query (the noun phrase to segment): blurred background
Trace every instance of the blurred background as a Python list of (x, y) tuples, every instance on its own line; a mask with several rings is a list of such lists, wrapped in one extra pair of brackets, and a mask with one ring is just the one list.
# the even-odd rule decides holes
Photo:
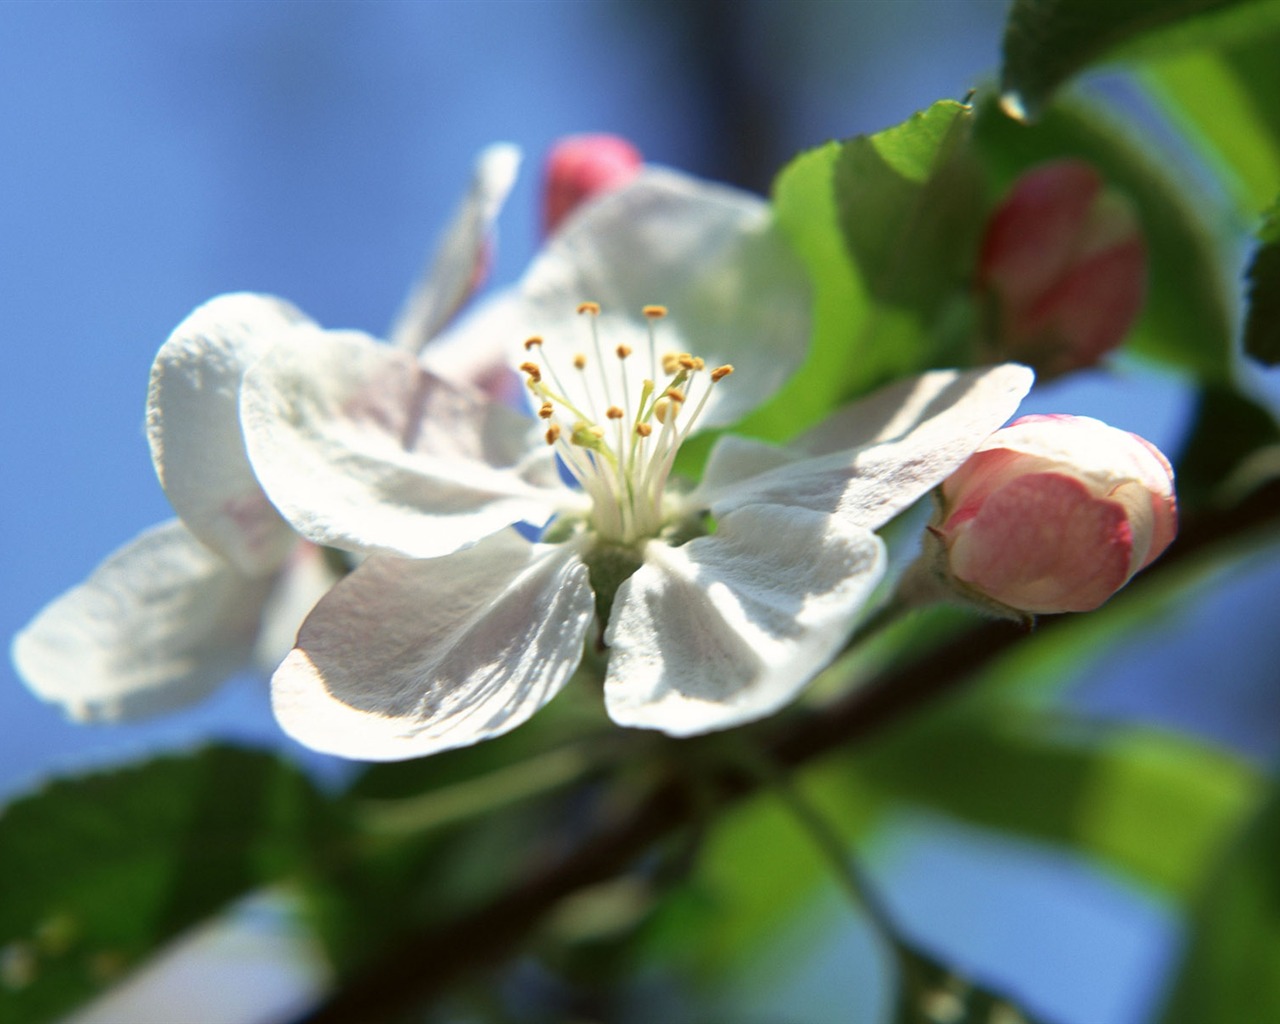
[[(989, 77), (998, 62), (1004, 0), (653, 0), (649, 2), (425, 2), (417, 3), (0, 3), (0, 296), (10, 368), (3, 380), (5, 586), (0, 590), (0, 632), (11, 637), (46, 602), (82, 579), (111, 550), (171, 514), (153, 473), (141, 424), (149, 364), (168, 333), (194, 306), (223, 291), (252, 290), (284, 296), (324, 325), (380, 332), (388, 326), (464, 188), (475, 153), (496, 139), (519, 143), (527, 158), (502, 222), (493, 284), (513, 282), (538, 244), (539, 160), (566, 133), (609, 130), (632, 139), (648, 159), (760, 191), (796, 150), (890, 125), (939, 98), (960, 98)], [(922, 944), (1009, 991), (1052, 1022), (1134, 1024), (1149, 1015), (1179, 937), (1177, 916), (1157, 899), (1083, 861), (1024, 842), (1001, 839), (924, 814), (903, 816), (878, 839), (871, 869), (906, 930)], [(1077, 687), (1074, 698), (1097, 715), (1174, 724), (1273, 762), (1280, 733), (1274, 605), (1280, 574), (1275, 554), (1226, 572), (1182, 618), (1145, 632)], [(240, 679), (197, 708), (153, 722), (116, 728), (74, 726), (29, 694), (6, 660), (0, 665), (0, 795), (11, 797), (52, 776), (219, 738), (283, 748), (321, 775), (341, 771), (280, 737), (261, 680)], [(740, 990), (726, 1020), (813, 1022), (862, 1019), (884, 997), (866, 966), (868, 937), (844, 922), (834, 895), (797, 915), (790, 963)], [(1178, 381), (1136, 384), (1123, 373), (1091, 375), (1033, 397), (1031, 410), (1094, 414), (1175, 450), (1189, 411)], [(1135, 103), (1131, 88), (1116, 80), (1097, 88)], [(1233, 642), (1238, 636), (1269, 637), (1270, 650)]]

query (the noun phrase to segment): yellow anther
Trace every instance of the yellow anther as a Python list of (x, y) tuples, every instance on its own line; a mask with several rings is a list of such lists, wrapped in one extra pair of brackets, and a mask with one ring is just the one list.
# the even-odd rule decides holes
[(697, 368), (697, 363), (701, 361), (686, 353), (682, 353), (676, 358), (680, 367), (686, 370), (692, 370)]
[(547, 401), (540, 406), (538, 413), (539, 417), (545, 419), (549, 419), (553, 414), (554, 411), (553, 402)]
[(526, 351), (529, 351), (535, 347), (540, 347), (543, 343), (543, 339), (539, 336), (532, 336), (523, 343)]
[(668, 315), (668, 311), (666, 307), (659, 305), (645, 305), (642, 310), (643, 315), (650, 319), (660, 319)]
[(668, 353), (663, 355), (661, 364), (664, 373), (669, 375), (675, 373), (679, 367), (679, 356), (674, 353)]
[(654, 407), (654, 415), (658, 422), (666, 424), (669, 414), (674, 419), (674, 414), (677, 408), (670, 398), (664, 397), (656, 401)]
[(686, 397), (684, 393), (677, 388), (668, 388), (664, 393), (664, 397), (668, 398), (677, 403), (682, 403), (686, 401)]
[(545, 434), (545, 438), (548, 445), (554, 445), (559, 438), (561, 433), (561, 427), (557, 424), (551, 424), (548, 428)]
[(646, 423), (637, 423), (635, 427), (635, 433), (642, 438), (646, 438), (650, 436), (652, 432), (652, 428), (650, 424)]
[(541, 371), (538, 365), (532, 362), (525, 362), (520, 365), (519, 369), (528, 375), (531, 381), (536, 382), (541, 380)]
[(625, 360), (632, 353), (632, 349), (628, 346), (624, 344), (619, 344), (616, 349), (616, 355), (621, 360)]
[(734, 367), (730, 364), (726, 364), (716, 368), (711, 371), (710, 376), (712, 382), (717, 382), (726, 377), (734, 372)]
[(625, 415), (624, 411), (618, 406), (614, 405), (609, 407), (606, 411), (607, 419), (616, 420), (622, 419)]
[(585, 369), (587, 362), (586, 355), (579, 353), (574, 355), (573, 360), (573, 364), (576, 369), (581, 370)]
[(593, 315), (599, 315), (601, 307), (598, 303), (591, 301), (583, 301), (577, 307), (577, 313), (581, 314), (586, 313), (590, 313)]

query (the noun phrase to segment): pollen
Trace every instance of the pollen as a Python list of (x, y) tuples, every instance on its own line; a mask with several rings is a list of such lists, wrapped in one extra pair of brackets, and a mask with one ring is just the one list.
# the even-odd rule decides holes
[(562, 471), (575, 479), (591, 502), (587, 526), (608, 541), (629, 545), (658, 535), (677, 506), (667, 495), (669, 476), (678, 453), (713, 397), (714, 385), (734, 371), (729, 364), (712, 367), (703, 358), (675, 347), (688, 343), (678, 340), (660, 355), (659, 323), (669, 314), (665, 306), (642, 306), (646, 344), (610, 342), (604, 335), (612, 323), (599, 317), (600, 304), (582, 301), (575, 309), (593, 315), (579, 329), (586, 338), (578, 343), (533, 335), (524, 342), (524, 352), (538, 351), (537, 361), (519, 364), (531, 394), (531, 410), (541, 423), (546, 443), (554, 448)]

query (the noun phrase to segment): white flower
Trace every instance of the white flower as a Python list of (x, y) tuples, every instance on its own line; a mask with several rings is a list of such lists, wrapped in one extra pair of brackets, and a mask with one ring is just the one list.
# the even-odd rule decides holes
[[(802, 272), (758, 198), (649, 169), (633, 184), (585, 208), (543, 251), (514, 297), (458, 328), (459, 340), (506, 337), (529, 382), (536, 416), (532, 419), (444, 382), (413, 360), (356, 339), (328, 335), (306, 353), (278, 346), (250, 369), (242, 393), (242, 417), (252, 465), (275, 506), (305, 537), (368, 556), (317, 604), (273, 680), (273, 706), (286, 732), (315, 749), (365, 760), (399, 760), (464, 745), (511, 730), (549, 701), (575, 671), (599, 617), (608, 651), (605, 704), (617, 723), (684, 735), (724, 728), (768, 714), (792, 699), (837, 650), (884, 570), (884, 547), (873, 531), (953, 471), (1014, 409), (1032, 379), (1025, 367), (928, 374), (873, 395), (787, 449), (725, 437), (714, 448), (701, 484), (683, 491), (670, 476), (676, 451), (694, 428), (730, 424), (777, 388), (803, 354), (809, 300)], [(536, 543), (510, 527), (519, 523), (548, 528)]]
[[(299, 622), (344, 569), (316, 546), (301, 541), (265, 498), (246, 456), (239, 415), (239, 392), (246, 369), (265, 351), (276, 346), (304, 353), (320, 339), (352, 335), (326, 332), (286, 302), (266, 296), (237, 294), (218, 297), (198, 308), (179, 326), (158, 353), (152, 369), (147, 412), (148, 436), (157, 473), (179, 518), (154, 527), (113, 553), (82, 583), (47, 605), (15, 639), (11, 655), (19, 672), (34, 692), (82, 720), (122, 719), (157, 713), (200, 699), (230, 675), (254, 662), (268, 673), (291, 647)], [(495, 146), (480, 155), (470, 189), (442, 240), (432, 264), (391, 333), (400, 350), (415, 353), (449, 321), (474, 287), (497, 213), (514, 180), (519, 157), (512, 146)], [(447, 369), (465, 377), (469, 365), (456, 359)]]

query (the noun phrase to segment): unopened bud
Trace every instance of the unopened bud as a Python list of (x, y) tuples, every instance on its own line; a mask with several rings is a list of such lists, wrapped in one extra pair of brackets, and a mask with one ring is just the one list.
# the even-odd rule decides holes
[(1070, 159), (1043, 164), (1021, 176), (990, 218), (980, 251), (976, 285), (986, 294), (991, 317), (989, 330), (998, 358), (1020, 360), (1034, 366), (1044, 377), (1093, 365), (1121, 342), (1141, 310), (1146, 288), (1146, 248), (1135, 209), (1128, 199), (1107, 187), (1095, 169), (1085, 161)]
[(1146, 440), (1085, 416), (1026, 416), (992, 435), (937, 491), (938, 507), (928, 531), (926, 558), (955, 596), (1012, 616), (1094, 610), (1164, 551), (1177, 533), (1177, 513), (1172, 470), (1166, 458)]
[(543, 220), (544, 234), (551, 235), (569, 214), (587, 200), (625, 185), (637, 174), (643, 163), (642, 155), (631, 143), (620, 137), (606, 134), (585, 134), (563, 138), (552, 147), (545, 165)]

